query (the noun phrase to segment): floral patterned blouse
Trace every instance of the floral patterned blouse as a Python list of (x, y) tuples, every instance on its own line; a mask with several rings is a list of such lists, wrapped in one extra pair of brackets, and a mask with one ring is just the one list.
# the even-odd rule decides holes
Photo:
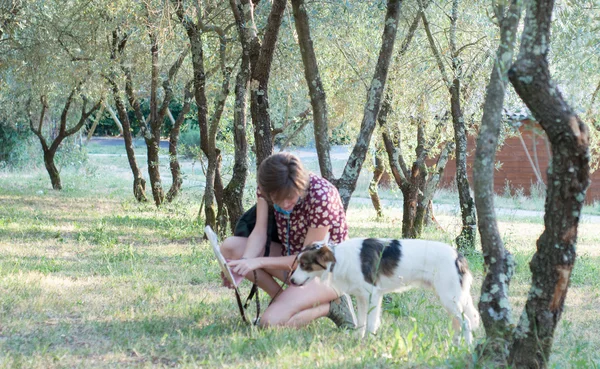
[[(346, 221), (345, 213), (338, 190), (327, 180), (311, 173), (309, 176), (309, 188), (305, 196), (300, 199), (293, 209), (289, 217), (279, 212), (275, 211), (276, 224), (279, 238), (282, 242), (283, 246), (282, 256), (287, 255), (288, 235), (289, 237), (289, 254), (293, 255), (298, 253), (303, 249), (305, 237), (310, 228), (319, 228), (329, 226), (329, 242), (333, 244), (339, 243), (348, 238), (348, 229)], [(257, 197), (263, 197), (259, 189), (257, 189)], [(288, 233), (288, 221), (289, 223), (289, 236)]]

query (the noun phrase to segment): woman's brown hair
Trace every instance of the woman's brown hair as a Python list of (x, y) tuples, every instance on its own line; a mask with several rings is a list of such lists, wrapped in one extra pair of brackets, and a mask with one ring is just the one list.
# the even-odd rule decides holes
[(283, 200), (293, 192), (295, 192), (303, 196), (308, 189), (309, 183), (309, 176), (298, 157), (290, 153), (276, 153), (263, 160), (258, 169), (257, 182), (263, 196), (271, 203)]

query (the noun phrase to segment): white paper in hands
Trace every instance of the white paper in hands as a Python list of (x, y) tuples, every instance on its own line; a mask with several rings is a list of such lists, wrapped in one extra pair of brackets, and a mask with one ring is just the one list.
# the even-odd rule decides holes
[(232, 271), (228, 266), (227, 261), (221, 253), (217, 236), (214, 232), (210, 226), (205, 226), (205, 232), (211, 244), (215, 255), (222, 271), (224, 276), (230, 281), (233, 286), (237, 287), (244, 277)]

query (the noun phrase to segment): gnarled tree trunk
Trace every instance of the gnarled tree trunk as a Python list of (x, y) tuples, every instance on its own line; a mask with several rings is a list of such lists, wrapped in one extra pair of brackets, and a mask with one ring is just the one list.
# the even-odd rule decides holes
[(381, 179), (385, 171), (385, 164), (382, 157), (382, 152), (378, 149), (375, 154), (375, 167), (373, 172), (373, 176), (370, 183), (368, 190), (371, 201), (375, 210), (376, 210), (377, 216), (379, 218), (383, 217), (383, 211), (380, 198), (379, 199), (378, 188)]
[(44, 159), (44, 163), (50, 177), (52, 186), (54, 190), (61, 190), (62, 186), (59, 172), (54, 162), (55, 155), (59, 147), (63, 140), (79, 131), (83, 126), (90, 115), (100, 107), (102, 100), (98, 101), (90, 110), (86, 112), (87, 99), (84, 96), (83, 100), (82, 109), (79, 121), (71, 128), (67, 130), (67, 116), (75, 93), (79, 91), (82, 83), (79, 83), (76, 87), (72, 89), (68, 97), (62, 112), (60, 120), (60, 126), (57, 134), (49, 147), (42, 132), (42, 128), (44, 120), (48, 107), (48, 103), (45, 96), (41, 96), (42, 109), (37, 127), (34, 124), (33, 118), (30, 114), (30, 128), (40, 141), (42, 147)]
[(309, 91), (313, 113), (315, 144), (318, 155), (319, 166), (322, 177), (334, 182), (334, 179), (330, 156), (328, 121), (326, 98), (325, 91), (320, 76), (312, 39), (310, 35), (310, 30), (308, 17), (304, 0), (292, 0), (293, 11), (300, 50), (304, 67), (304, 71), (305, 77)]
[(138, 165), (135, 156), (135, 152), (133, 146), (133, 141), (131, 125), (129, 119), (124, 102), (122, 101), (119, 88), (115, 81), (111, 78), (108, 78), (109, 82), (112, 86), (115, 103), (120, 120), (123, 126), (123, 135), (126, 153), (127, 154), (128, 162), (134, 178), (133, 185), (133, 193), (137, 201), (142, 202), (148, 201), (145, 194), (146, 188), (145, 189), (146, 182)]
[(530, 264), (532, 283), (525, 308), (516, 330), (510, 354), (510, 363), (517, 368), (545, 368), (552, 348), (554, 333), (562, 314), (576, 255), (577, 230), (586, 191), (590, 183), (589, 174), (589, 153), (588, 128), (565, 101), (556, 86), (551, 80), (547, 58), (549, 46), (553, 0), (540, 0), (527, 2), (527, 9), (519, 56), (509, 72), (509, 78), (516, 91), (545, 131), (551, 144), (552, 158), (547, 174), (547, 192), (544, 221), (545, 229), (537, 242), (537, 250)]
[(170, 161), (169, 163), (172, 176), (172, 183), (170, 188), (165, 197), (168, 202), (172, 202), (179, 193), (183, 182), (180, 165), (178, 159), (178, 150), (177, 150), (180, 131), (181, 126), (185, 119), (185, 115), (191, 110), (191, 100), (193, 99), (192, 84), (192, 80), (186, 84), (184, 91), (184, 103), (182, 108), (170, 131), (169, 138), (169, 155)]
[(502, 120), (503, 105), (508, 78), (507, 73), (512, 61), (517, 28), (521, 13), (520, 0), (512, 0), (507, 12), (505, 5), (497, 5), (494, 9), (500, 28), (500, 41), (490, 79), (487, 87), (482, 120), (478, 136), (474, 168), (474, 182), (475, 200), (478, 218), (478, 227), (480, 235), (486, 273), (481, 290), (481, 296), (478, 307), (488, 340), (477, 348), (483, 355), (500, 364), (506, 363), (508, 352), (508, 346), (512, 332), (512, 313), (508, 298), (508, 291), (514, 268), (513, 256), (504, 247), (497, 224), (494, 203), (494, 182), (495, 160)]
[(230, 226), (232, 233), (238, 220), (244, 212), (243, 205), (243, 194), (248, 172), (248, 146), (246, 138), (246, 130), (247, 122), (246, 118), (247, 104), (247, 95), (250, 72), (249, 37), (246, 33), (250, 31), (246, 27), (249, 15), (249, 10), (245, 12), (241, 5), (234, 0), (230, 0), (230, 5), (235, 18), (239, 36), (241, 41), (242, 51), (242, 55), (240, 69), (236, 77), (236, 81), (234, 91), (235, 98), (234, 109), (234, 164), (232, 178), (223, 191), (223, 201), (226, 208)]
[(256, 155), (256, 163), (257, 168), (265, 158), (272, 154), (272, 142), (271, 123), (269, 111), (268, 84), (275, 47), (283, 15), (286, 5), (286, 0), (273, 0), (271, 11), (269, 15), (262, 44), (259, 43), (256, 33), (250, 42), (251, 68), (250, 95), (251, 106), (250, 107), (254, 131)]
[(157, 36), (152, 32), (150, 32), (151, 48), (151, 59), (152, 63), (151, 72), (150, 105), (150, 126), (144, 131), (144, 138), (147, 149), (148, 172), (154, 200), (156, 206), (160, 206), (164, 199), (164, 192), (162, 187), (159, 164), (160, 129), (162, 125), (162, 120), (159, 120), (157, 95), (158, 83), (158, 45)]
[(435, 43), (424, 9), (419, 0), (420, 13), (422, 18), (425, 31), (433, 54), (436, 60), (441, 76), (449, 91), (450, 97), (451, 112), (453, 124), (456, 148), (455, 147), (456, 165), (456, 180), (458, 189), (462, 223), (461, 234), (456, 238), (456, 242), (459, 249), (474, 249), (476, 237), (475, 229), (476, 225), (476, 216), (473, 199), (470, 193), (470, 188), (467, 175), (466, 154), (467, 140), (463, 114), (460, 99), (461, 83), (460, 76), (461, 74), (460, 67), (459, 51), (456, 46), (456, 26), (458, 19), (458, 0), (453, 0), (449, 41), (450, 47), (451, 66), (454, 77), (452, 79), (447, 75), (443, 60)]
[(366, 154), (381, 106), (383, 92), (384, 92), (392, 54), (395, 42), (400, 14), (400, 10), (401, 0), (388, 0), (381, 46), (375, 70), (367, 96), (359, 135), (348, 160), (344, 168), (342, 176), (335, 182), (338, 189), (345, 209), (348, 207), (351, 196), (355, 189), (356, 185)]

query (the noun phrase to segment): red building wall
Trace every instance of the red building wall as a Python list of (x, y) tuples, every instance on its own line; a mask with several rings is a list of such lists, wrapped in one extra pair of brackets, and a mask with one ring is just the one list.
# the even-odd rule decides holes
[[(534, 170), (519, 137), (508, 137), (497, 153), (496, 160), (498, 167), (494, 176), (494, 191), (498, 194), (504, 194), (508, 183), (513, 194), (516, 189), (521, 189), (528, 196), (532, 187), (537, 181)], [(538, 163), (542, 180), (546, 181), (546, 172), (549, 160), (550, 146), (540, 128), (531, 125), (520, 129), (525, 145), (534, 164)], [(600, 170), (591, 174), (592, 182), (587, 192), (586, 202), (591, 203), (595, 201), (600, 201)], [(476, 137), (468, 137), (468, 155), (467, 160), (469, 180), (472, 187), (473, 171), (473, 165), (476, 143)], [(442, 181), (442, 186), (453, 186), (455, 175), (455, 162), (453, 158), (447, 164)]]

